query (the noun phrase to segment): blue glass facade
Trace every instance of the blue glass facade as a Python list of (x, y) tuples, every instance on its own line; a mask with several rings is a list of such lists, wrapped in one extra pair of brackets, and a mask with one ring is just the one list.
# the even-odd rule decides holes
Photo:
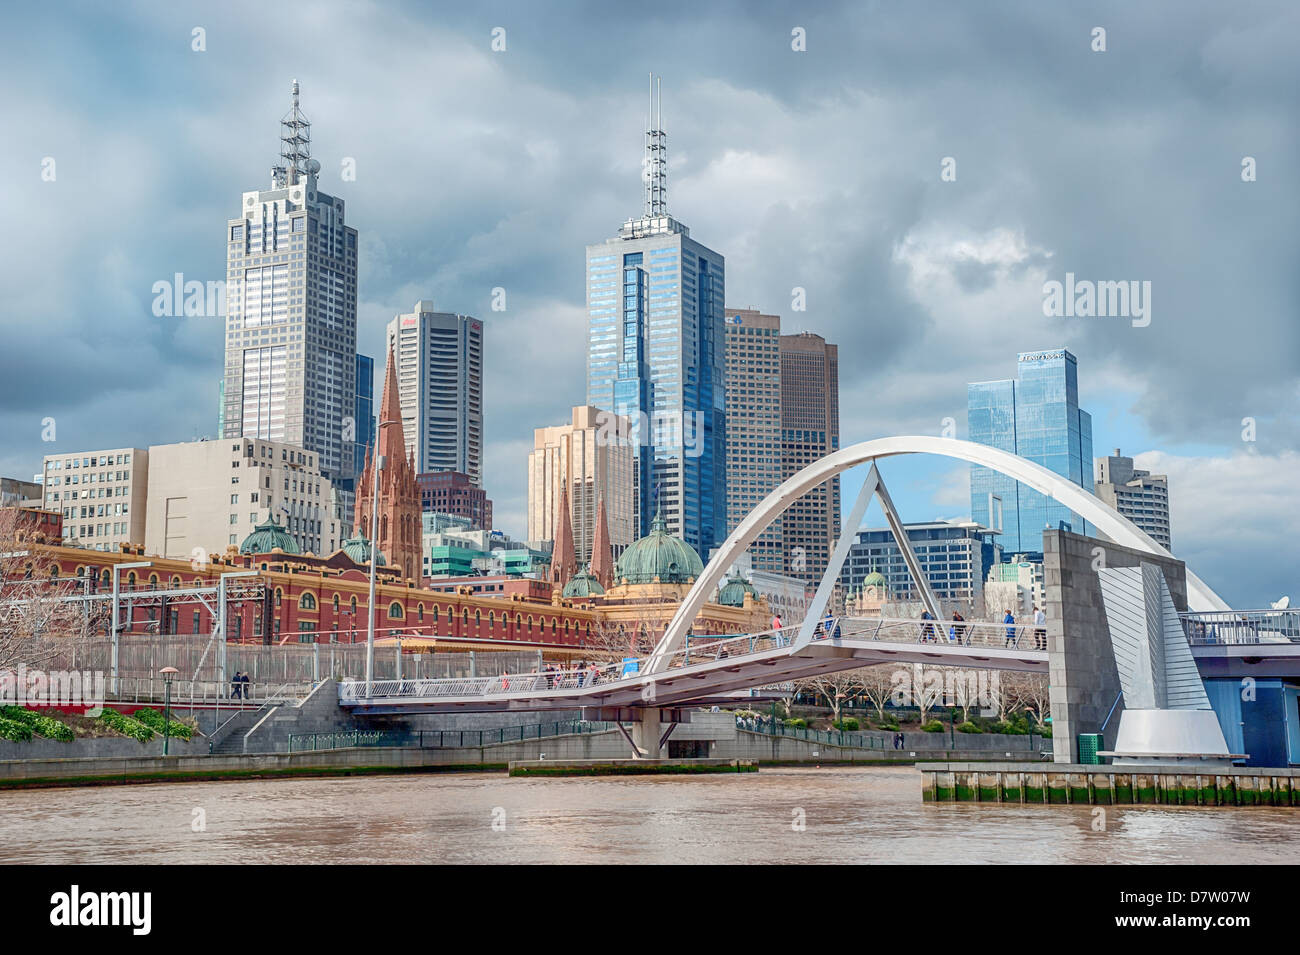
[(589, 325), (587, 404), (629, 417), (639, 447), (638, 490), (638, 535), (647, 534), (656, 509), (660, 509), (671, 533), (681, 536), (704, 558), (726, 536), (724, 362), (724, 257), (689, 238), (688, 230), (668, 217), (630, 222), (619, 237), (587, 248), (587, 294)]
[[(1077, 361), (1065, 348), (1050, 351), (1019, 354), (1017, 379), (976, 383), (968, 385), (968, 420), (970, 440), (1013, 453), (1043, 466), (1091, 492), (1093, 488), (1091, 416), (1078, 408)], [(1089, 526), (1068, 508), (1004, 475), (983, 467), (971, 466), (971, 519), (986, 526), (1003, 528), (1000, 543), (1005, 555), (1041, 553), (1042, 530), (1065, 525), (1081, 535), (1091, 533)]]
[(354, 461), (355, 469), (353, 473), (359, 475), (364, 471), (366, 448), (374, 445), (376, 424), (373, 407), (374, 401), (374, 360), (367, 356), (356, 354), (356, 378), (354, 418), (355, 426)]

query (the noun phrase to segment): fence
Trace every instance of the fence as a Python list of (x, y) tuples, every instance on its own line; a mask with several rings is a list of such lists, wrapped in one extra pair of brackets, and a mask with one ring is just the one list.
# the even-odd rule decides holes
[(616, 728), (614, 722), (568, 720), (480, 730), (377, 731), (352, 731), (331, 733), (297, 734), (289, 736), (289, 752), (300, 752), (366, 746), (441, 748), (480, 747), (487, 745), (571, 735), (601, 733)]
[[(331, 678), (365, 678), (366, 647), (364, 643), (325, 643), (270, 645), (226, 643), (224, 674), (221, 669), (222, 643), (209, 635), (151, 634), (125, 634), (120, 636), (117, 673), (120, 679), (152, 680), (162, 667), (173, 666), (179, 671), (176, 679), (219, 684), (229, 682), (236, 672), (246, 674), (251, 682), (265, 684), (312, 683)], [(493, 675), (537, 668), (543, 663), (540, 651), (490, 651), (411, 653), (401, 654), (401, 676), (419, 679), (438, 679)], [(100, 636), (73, 642), (47, 668), (112, 673), (112, 639)], [(398, 648), (377, 647), (374, 659), (374, 679), (392, 679), (398, 676)]]
[(737, 717), (736, 722), (737, 728), (765, 735), (787, 737), (836, 746), (869, 749), (887, 749), (884, 739), (870, 734), (856, 732), (820, 731), (802, 727), (792, 727), (779, 722)]
[(1194, 612), (1180, 614), (1189, 642), (1194, 645), (1283, 643), (1300, 641), (1300, 610), (1285, 609), (1264, 611)]

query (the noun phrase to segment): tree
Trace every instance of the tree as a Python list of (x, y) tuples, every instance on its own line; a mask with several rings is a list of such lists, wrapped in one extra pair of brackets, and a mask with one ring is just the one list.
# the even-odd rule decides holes
[(57, 562), (34, 527), (30, 512), (19, 508), (0, 508), (0, 671), (12, 669), (21, 664), (38, 669), (72, 648), (71, 641), (83, 639), (93, 631), (102, 615), (66, 599), (83, 591), (83, 579), (59, 577)]
[(889, 663), (864, 668), (858, 671), (861, 679), (862, 695), (875, 709), (878, 719), (885, 719), (885, 706), (890, 700), (896, 685), (893, 675), (897, 668)]
[(841, 709), (847, 703), (864, 695), (865, 687), (862, 675), (862, 669), (829, 673), (797, 681), (796, 686), (798, 691), (812, 694), (816, 698), (825, 700), (832, 710), (834, 722), (839, 723)]
[(1017, 708), (1022, 709), (1032, 716), (1037, 724), (1041, 726), (1048, 715), (1050, 704), (1048, 675), (1041, 673), (1016, 673), (1009, 680), (1004, 677), (1004, 682), (1010, 682), (1010, 692)]

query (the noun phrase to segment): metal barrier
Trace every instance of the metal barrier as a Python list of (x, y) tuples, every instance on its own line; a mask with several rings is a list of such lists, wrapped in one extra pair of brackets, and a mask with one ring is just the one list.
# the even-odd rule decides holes
[(1300, 609), (1258, 611), (1188, 612), (1180, 614), (1189, 643), (1196, 645), (1235, 645), (1300, 643)]
[(289, 752), (301, 752), (367, 746), (418, 748), (452, 748), (475, 747), (571, 735), (602, 733), (616, 728), (615, 722), (567, 720), (482, 730), (384, 731), (348, 731), (332, 733), (294, 734), (289, 736)]
[(779, 722), (749, 718), (736, 717), (736, 728), (762, 735), (779, 736), (844, 747), (866, 749), (888, 749), (884, 739), (867, 733), (813, 730), (805, 727), (792, 727)]

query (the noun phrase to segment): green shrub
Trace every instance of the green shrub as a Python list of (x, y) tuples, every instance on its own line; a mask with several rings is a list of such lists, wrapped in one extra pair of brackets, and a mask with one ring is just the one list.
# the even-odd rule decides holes
[(1027, 731), (1017, 723), (1002, 721), (994, 724), (991, 728), (990, 732), (1007, 735), (1026, 735)]
[(166, 733), (174, 738), (178, 738), (189, 741), (194, 730), (189, 726), (175, 720), (167, 721), (161, 713), (148, 707), (134, 712), (133, 718), (144, 724), (159, 734)]
[(920, 727), (920, 732), (935, 733), (943, 732), (946, 728), (941, 720), (930, 720)]
[(838, 730), (851, 732), (858, 731), (860, 727), (859, 719), (852, 717), (847, 717), (831, 724)]
[(69, 726), (58, 720), (21, 707), (13, 706), (0, 707), (0, 717), (24, 725), (41, 737), (62, 742), (72, 742), (75, 738), (75, 734)]
[(121, 734), (142, 742), (147, 742), (153, 738), (154, 732), (149, 726), (117, 711), (105, 708), (99, 719), (109, 728)]
[(31, 739), (32, 731), (28, 724), (0, 717), (0, 739), (5, 739), (13, 741), (26, 741)]
[(982, 734), (983, 730), (977, 725), (970, 721), (966, 721), (956, 726), (955, 731), (970, 734)]
[(785, 726), (793, 728), (806, 728), (807, 724), (806, 720), (802, 718), (792, 718), (784, 721)]

